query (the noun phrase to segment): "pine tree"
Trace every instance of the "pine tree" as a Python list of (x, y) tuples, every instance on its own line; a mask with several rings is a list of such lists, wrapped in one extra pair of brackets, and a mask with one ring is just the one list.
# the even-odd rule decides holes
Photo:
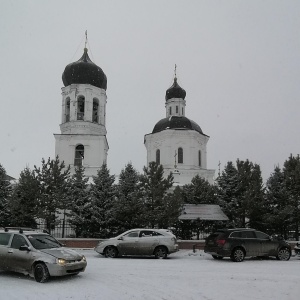
[(118, 233), (120, 233), (133, 228), (138, 228), (143, 226), (143, 219), (142, 215), (143, 209), (143, 204), (141, 198), (141, 194), (139, 186), (139, 179), (140, 177), (138, 173), (133, 167), (131, 163), (128, 163), (125, 167), (125, 169), (121, 170), (118, 183), (116, 186), (116, 196), (114, 204), (114, 209), (115, 217), (118, 229)]
[(285, 161), (283, 170), (285, 187), (287, 192), (288, 200), (293, 209), (292, 217), (293, 219), (293, 225), (295, 233), (294, 235), (297, 240), (299, 239), (300, 212), (300, 159), (299, 155), (296, 156), (290, 155), (289, 159)]
[(284, 175), (282, 171), (279, 167), (275, 167), (274, 172), (271, 174), (266, 183), (266, 196), (267, 208), (266, 219), (270, 233), (271, 234), (275, 233), (280, 234), (286, 239), (288, 236), (288, 229), (292, 221), (293, 208), (289, 203), (286, 189), (284, 181)]
[(11, 194), (12, 190), (11, 185), (9, 181), (7, 176), (6, 171), (2, 165), (0, 163), (0, 227), (4, 227), (10, 225), (11, 225), (11, 214), (9, 208), (9, 201)]
[(151, 228), (158, 227), (163, 223), (163, 221), (165, 210), (165, 198), (169, 190), (173, 184), (173, 177), (171, 173), (164, 179), (164, 170), (162, 165), (159, 165), (154, 162), (150, 162), (149, 167), (143, 167), (144, 173), (140, 178), (141, 184), (141, 189), (143, 197), (144, 211), (143, 215), (145, 219), (145, 226), (150, 226)]
[(97, 171), (97, 176), (93, 176), (94, 183), (91, 184), (91, 195), (92, 205), (90, 213), (91, 219), (89, 230), (90, 237), (96, 237), (107, 238), (113, 235), (115, 231), (116, 222), (114, 217), (115, 215), (114, 210), (115, 188), (114, 184), (115, 176), (110, 174), (106, 164), (103, 164), (101, 168)]
[(50, 160), (50, 157), (47, 162), (42, 158), (42, 168), (38, 168), (34, 165), (34, 171), (36, 175), (37, 179), (39, 183), (39, 197), (37, 207), (39, 217), (45, 220), (47, 228), (49, 232), (55, 227), (56, 221), (56, 214), (60, 212), (61, 210), (65, 210), (68, 205), (67, 200), (68, 200), (67, 193), (67, 181), (69, 178), (70, 171), (70, 167), (65, 168), (65, 163), (59, 161), (58, 157), (54, 160)]
[(68, 194), (70, 206), (70, 210), (68, 214), (70, 224), (71, 224), (74, 229), (76, 237), (85, 237), (88, 235), (89, 221), (90, 216), (89, 213), (91, 210), (91, 198), (88, 191), (89, 188), (88, 183), (88, 177), (83, 176), (85, 170), (83, 166), (75, 167), (75, 172), (71, 178), (69, 182), (69, 190)]
[(39, 185), (35, 173), (28, 168), (26, 168), (22, 171), (21, 171), (19, 180), (15, 187), (14, 186), (12, 197), (10, 203), (12, 218), (14, 226), (19, 226), (35, 228), (38, 226), (36, 221), (37, 215), (37, 203), (38, 199)]

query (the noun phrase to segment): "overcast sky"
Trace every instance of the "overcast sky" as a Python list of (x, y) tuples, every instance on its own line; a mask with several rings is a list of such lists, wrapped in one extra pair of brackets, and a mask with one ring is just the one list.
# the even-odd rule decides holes
[(217, 169), (220, 160), (222, 170), (227, 162), (248, 159), (260, 165), (264, 178), (268, 178), (276, 164), (281, 167), (290, 154), (297, 155), (300, 151), (300, 101), (300, 1), (252, 0), (200, 1), (156, 0), (82, 1), (0, 0), (0, 90), (1, 104), (0, 161), (9, 175), (18, 178), (21, 171), (27, 166), (33, 170), (34, 165), (41, 166), (41, 159), (55, 156), (55, 133), (60, 133), (62, 74), (66, 65), (82, 57), (86, 29), (88, 31), (89, 51), (90, 58), (103, 69), (108, 78), (107, 99), (107, 137), (109, 145), (108, 166), (112, 174), (119, 174), (129, 161), (140, 172), (146, 163), (146, 149), (144, 145), (144, 135), (152, 132), (154, 125), (165, 116), (165, 92), (173, 83), (174, 65), (177, 64), (178, 84), (186, 90), (186, 116), (200, 125), (204, 133), (210, 137), (207, 147), (208, 169)]

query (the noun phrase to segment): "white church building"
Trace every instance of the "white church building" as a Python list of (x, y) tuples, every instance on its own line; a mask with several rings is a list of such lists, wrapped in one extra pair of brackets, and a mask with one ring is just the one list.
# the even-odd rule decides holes
[[(97, 174), (97, 170), (101, 168), (102, 164), (107, 162), (108, 149), (107, 132), (106, 128), (107, 78), (102, 69), (90, 60), (86, 46), (82, 57), (77, 61), (67, 65), (62, 75), (63, 84), (62, 95), (60, 134), (54, 134), (55, 140), (55, 154), (66, 166), (70, 165), (72, 175), (76, 166), (83, 166), (87, 177), (91, 177)], [(215, 171), (207, 169), (207, 143), (210, 137), (203, 133), (199, 125), (185, 116), (186, 99), (185, 101), (186, 92), (178, 84), (175, 72), (174, 83), (166, 92), (165, 101), (166, 117), (156, 123), (151, 133), (144, 135), (144, 142), (147, 152), (147, 166), (152, 160), (162, 165), (165, 171), (165, 177), (172, 171), (175, 184), (182, 185), (190, 183), (192, 178), (197, 174), (212, 183)]]
[(165, 101), (166, 117), (156, 123), (151, 133), (144, 136), (144, 143), (147, 150), (147, 165), (152, 161), (162, 165), (166, 176), (171, 172), (174, 177), (174, 184), (181, 186), (190, 183), (193, 177), (198, 175), (212, 184), (215, 170), (207, 169), (207, 143), (210, 137), (203, 133), (199, 125), (185, 116), (186, 99), (186, 91), (178, 85), (175, 72), (174, 83), (166, 92)]
[(59, 157), (60, 161), (64, 161), (66, 166), (70, 165), (71, 170), (72, 175), (76, 166), (83, 166), (85, 169), (85, 176), (90, 177), (97, 174), (97, 170), (101, 168), (102, 164), (107, 162), (108, 146), (106, 124), (106, 106), (107, 98), (106, 94), (107, 82), (106, 76), (102, 69), (91, 61), (89, 57), (87, 48), (84, 48), (84, 52), (81, 58), (77, 61), (66, 66), (62, 76), (62, 79), (65, 87), (62, 88), (62, 108), (60, 130), (62, 134), (54, 134), (55, 138), (55, 155)]

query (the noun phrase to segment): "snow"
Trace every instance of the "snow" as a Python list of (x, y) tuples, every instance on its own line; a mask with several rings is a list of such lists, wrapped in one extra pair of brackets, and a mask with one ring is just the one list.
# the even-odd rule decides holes
[(278, 261), (274, 259), (247, 259), (243, 262), (239, 263), (232, 262), (228, 259), (217, 261), (202, 251), (182, 250), (170, 255), (166, 260), (159, 260), (152, 258), (145, 258), (127, 257), (112, 259), (105, 258), (90, 249), (86, 250), (77, 250), (86, 255), (88, 263), (86, 271), (76, 276), (60, 278), (52, 278), (49, 282), (42, 284), (29, 277), (9, 272), (0, 271), (0, 300), (13, 300), (17, 299), (28, 300), (58, 299), (86, 300), (91, 299), (120, 300), (135, 299), (152, 300), (156, 299), (167, 300), (183, 299), (188, 300), (214, 299), (231, 300), (239, 299), (264, 300), (270, 299), (291, 300), (298, 299), (300, 291), (300, 258), (292, 256), (290, 261)]

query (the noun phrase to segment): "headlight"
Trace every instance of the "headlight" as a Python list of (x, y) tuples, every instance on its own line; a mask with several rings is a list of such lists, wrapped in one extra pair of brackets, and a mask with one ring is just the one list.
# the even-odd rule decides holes
[(58, 258), (57, 260), (57, 264), (61, 265), (65, 265), (66, 264), (66, 260), (64, 259)]
[(82, 261), (86, 261), (86, 258), (83, 254), (82, 259)]

